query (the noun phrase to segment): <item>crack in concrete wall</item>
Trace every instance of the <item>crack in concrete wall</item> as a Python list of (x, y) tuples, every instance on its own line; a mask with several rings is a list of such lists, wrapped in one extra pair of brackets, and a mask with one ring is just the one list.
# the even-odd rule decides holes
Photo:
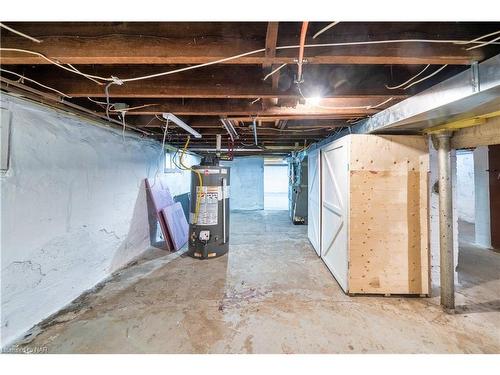
[[(153, 178), (164, 169), (164, 160), (160, 142), (144, 139), (129, 133), (123, 138), (121, 132), (50, 108), (7, 95), (1, 95), (0, 105), (11, 112), (11, 149), (9, 170), (0, 178), (1, 198), (1, 272), (2, 346), (7, 345), (43, 319), (56, 312), (118, 269), (122, 267), (151, 246), (150, 234), (151, 210), (148, 209), (144, 178)], [(189, 192), (190, 172), (167, 174), (172, 195)], [(195, 164), (199, 159), (188, 155), (186, 162)]]

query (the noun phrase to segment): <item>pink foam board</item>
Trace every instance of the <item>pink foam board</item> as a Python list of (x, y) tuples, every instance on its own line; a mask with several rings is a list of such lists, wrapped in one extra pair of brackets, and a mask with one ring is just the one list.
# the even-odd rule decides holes
[(159, 174), (156, 178), (151, 180), (147, 179), (145, 181), (145, 186), (147, 191), (150, 195), (154, 206), (156, 215), (159, 222), (162, 233), (165, 240), (166, 246), (169, 251), (172, 251), (174, 248), (164, 217), (161, 212), (163, 209), (174, 204), (173, 200), (164, 177)]
[(178, 202), (173, 205), (167, 207), (162, 210), (162, 214), (166, 223), (170, 237), (172, 241), (173, 246), (176, 251), (180, 249), (188, 240), (188, 235), (189, 227), (181, 204), (182, 203)]

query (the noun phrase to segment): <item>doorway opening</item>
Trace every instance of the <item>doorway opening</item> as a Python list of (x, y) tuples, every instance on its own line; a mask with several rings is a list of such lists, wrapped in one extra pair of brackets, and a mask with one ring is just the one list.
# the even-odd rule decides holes
[(288, 176), (288, 165), (281, 160), (271, 161), (266, 160), (264, 166), (264, 210), (288, 210), (289, 207), (288, 190), (289, 181)]

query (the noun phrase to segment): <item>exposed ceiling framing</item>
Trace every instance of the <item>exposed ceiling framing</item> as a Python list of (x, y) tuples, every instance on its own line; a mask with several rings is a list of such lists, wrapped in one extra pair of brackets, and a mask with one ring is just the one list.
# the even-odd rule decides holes
[[(473, 62), (480, 62), (500, 52), (500, 45), (496, 43), (468, 50), (471, 44), (410, 42), (312, 47), (313, 44), (323, 44), (399, 40), (469, 40), (500, 30), (499, 23), (363, 23), (341, 22), (313, 40), (312, 35), (326, 26), (326, 22), (309, 22), (303, 66), (303, 82), (299, 91), (296, 81), (298, 48), (281, 48), (285, 46), (298, 46), (301, 22), (160, 23), (129, 23), (125, 22), (93, 23), (7, 23), (11, 27), (42, 41), (37, 43), (2, 29), (1, 42), (2, 90), (28, 94), (30, 98), (73, 108), (106, 119), (106, 90), (111, 107), (107, 111), (117, 125), (123, 123), (122, 102), (127, 108), (125, 122), (133, 130), (161, 140), (165, 123), (161, 117), (164, 112), (173, 113), (202, 134), (202, 139), (190, 141), (193, 148), (214, 148), (217, 133), (227, 137), (220, 117), (231, 119), (240, 137), (235, 144), (236, 149), (253, 143), (252, 121), (256, 119), (259, 144), (262, 148), (289, 150), (323, 139), (337, 131), (357, 123), (467, 69)], [(428, 79), (408, 89), (391, 90), (386, 87), (400, 84), (421, 71), (428, 64), (430, 73), (447, 64), (446, 68)], [(174, 145), (183, 145), (187, 133), (173, 125), (169, 127), (168, 141)], [(69, 71), (74, 69), (97, 77), (116, 77), (114, 83), (105, 88), (109, 81), (100, 80), (101, 84)], [(119, 84), (121, 80), (188, 68), (176, 73)], [(208, 63), (257, 50), (258, 52), (194, 69), (192, 65)], [(38, 55), (4, 49), (20, 49), (36, 52), (68, 68), (63, 69)], [(64, 97), (32, 82), (28, 78), (64, 93)], [(320, 97), (320, 101), (310, 102), (306, 98)]]

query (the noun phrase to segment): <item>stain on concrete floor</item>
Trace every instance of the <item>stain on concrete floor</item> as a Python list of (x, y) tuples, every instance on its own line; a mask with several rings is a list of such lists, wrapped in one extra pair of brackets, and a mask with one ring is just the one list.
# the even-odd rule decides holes
[(192, 259), (180, 253), (148, 258), (127, 268), (53, 317), (31, 330), (28, 337), (16, 344), (21, 348), (46, 347), (48, 353), (496, 353), (500, 352), (500, 255), (462, 242), (459, 263), (459, 285), (457, 289), (457, 315), (447, 315), (439, 307), (439, 297), (419, 298), (350, 297), (345, 295), (309, 244), (306, 226), (295, 226), (290, 223), (286, 211), (233, 212), (229, 254), (223, 257), (204, 261)]

